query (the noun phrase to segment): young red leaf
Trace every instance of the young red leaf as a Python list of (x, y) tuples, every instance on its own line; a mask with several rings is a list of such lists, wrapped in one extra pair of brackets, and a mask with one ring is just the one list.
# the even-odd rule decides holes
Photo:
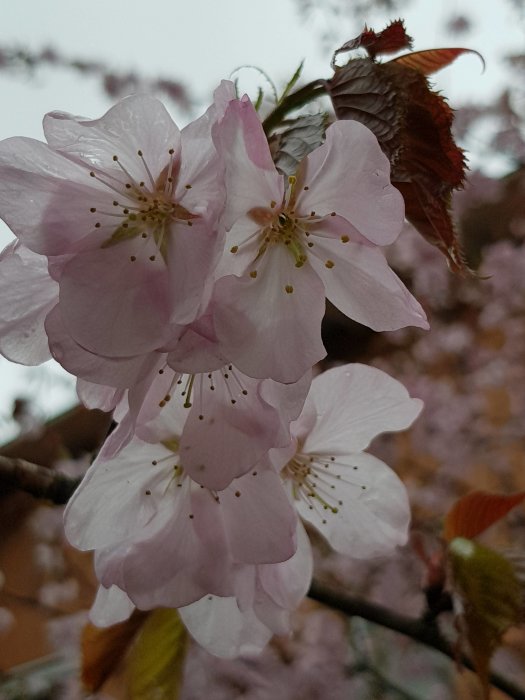
[(421, 70), (421, 60), (414, 59), (417, 68), (406, 65), (409, 60), (406, 56), (402, 62), (395, 60), (380, 64), (369, 58), (351, 59), (345, 66), (335, 68), (333, 79), (326, 82), (326, 88), (332, 100), (338, 119), (353, 119), (361, 122), (373, 131), (391, 163), (391, 181), (405, 197), (406, 217), (426, 239), (445, 254), (451, 268), (461, 273), (468, 270), (451, 220), (450, 209), (452, 191), (461, 187), (464, 181), (465, 165), (463, 151), (455, 144), (451, 131), (453, 112), (444, 98), (430, 89), (427, 79)]
[(521, 597), (520, 586), (511, 564), (501, 555), (468, 539), (458, 537), (451, 541), (448, 550), (448, 557), (452, 575), (453, 597), (456, 603), (458, 628), (464, 633), (471, 650), (473, 662), (484, 688), (485, 698), (489, 698), (489, 666), (492, 655), (501, 642), (502, 636), (509, 627), (520, 623)]
[(129, 647), (136, 634), (145, 621), (149, 613), (139, 611), (135, 611), (128, 620), (105, 628), (100, 628), (89, 623), (85, 625), (82, 632), (81, 645), (82, 658), (81, 667), (81, 681), (89, 692), (97, 692), (105, 682), (113, 673)]
[(395, 20), (388, 25), (382, 32), (377, 33), (365, 26), (363, 32), (357, 37), (347, 42), (334, 52), (331, 65), (334, 69), (336, 57), (342, 53), (359, 48), (365, 48), (371, 58), (388, 53), (394, 53), (403, 49), (412, 47), (412, 38), (406, 34), (404, 24), (402, 20)]
[(429, 75), (449, 65), (459, 56), (466, 53), (472, 53), (478, 56), (482, 62), (484, 69), (485, 65), (484, 60), (480, 53), (474, 50), (465, 48), (444, 48), (440, 49), (432, 49), (409, 53), (391, 60), (391, 62), (419, 72), (425, 75)]
[(475, 537), (502, 518), (512, 509), (525, 500), (525, 491), (509, 495), (492, 493), (481, 491), (475, 491), (468, 494), (457, 501), (446, 515), (443, 535), (446, 540), (450, 541), (457, 537), (471, 538)]

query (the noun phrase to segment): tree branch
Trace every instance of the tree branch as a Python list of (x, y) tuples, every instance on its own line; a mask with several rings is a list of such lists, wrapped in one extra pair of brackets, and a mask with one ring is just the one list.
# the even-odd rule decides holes
[(52, 501), (55, 505), (63, 505), (67, 503), (80, 481), (66, 476), (50, 469), (19, 458), (11, 458), (0, 455), (0, 486), (17, 489), (27, 492), (35, 497)]
[[(455, 661), (457, 656), (452, 646), (443, 636), (436, 625), (422, 620), (401, 615), (383, 606), (354, 597), (340, 590), (325, 585), (314, 579), (310, 588), (309, 597), (330, 607), (339, 610), (349, 616), (356, 616), (392, 630), (409, 637), (438, 651)], [(525, 700), (525, 691), (498, 673), (491, 673), (489, 679), (491, 684), (515, 700)], [(464, 666), (475, 672), (474, 664), (467, 656), (461, 655), (460, 660)]]

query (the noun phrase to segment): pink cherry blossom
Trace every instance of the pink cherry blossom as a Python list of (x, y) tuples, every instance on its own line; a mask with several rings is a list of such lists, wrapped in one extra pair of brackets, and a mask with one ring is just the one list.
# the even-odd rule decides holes
[(180, 441), (186, 413), (183, 407), (170, 404), (169, 433), (156, 445), (146, 443), (136, 438), (113, 459), (98, 458), (68, 505), (65, 516), (66, 535), (73, 544), (82, 549), (96, 549), (96, 573), (106, 589), (115, 584), (128, 595), (139, 608), (163, 606), (179, 607), (193, 602), (208, 594), (227, 596), (235, 595), (234, 572), (237, 564), (264, 564), (288, 560), (295, 552), (296, 517), (284, 491), (279, 476), (270, 468), (262, 467), (236, 479), (222, 491), (211, 490), (196, 483), (181, 466)]
[(382, 371), (359, 364), (350, 364), (331, 369), (314, 378), (302, 415), (292, 426), (292, 441), (288, 448), (271, 451), (271, 460), (286, 482), (290, 495), (301, 518), (316, 527), (336, 551), (355, 558), (369, 558), (389, 553), (396, 546), (406, 543), (410, 514), (408, 499), (403, 483), (385, 463), (363, 451), (374, 437), (383, 432), (407, 429), (422, 410), (423, 403), (418, 399), (410, 398), (404, 386)]
[(233, 658), (242, 654), (259, 653), (274, 634), (285, 635), (290, 633), (290, 613), (296, 609), (307, 593), (312, 577), (313, 561), (310, 543), (303, 526), (299, 521), (297, 532), (297, 552), (289, 559), (281, 563), (241, 567), (237, 572), (237, 595), (229, 597), (206, 596), (192, 604), (178, 609), (183, 622), (196, 641), (210, 653), (223, 658)]
[[(250, 565), (232, 565), (234, 595), (220, 596), (211, 593), (188, 605), (178, 608), (181, 618), (188, 630), (197, 642), (211, 654), (225, 658), (232, 658), (240, 655), (260, 652), (274, 634), (290, 634), (290, 614), (299, 604), (307, 593), (311, 581), (313, 562), (310, 544), (303, 526), (297, 522), (297, 550), (291, 558), (281, 563)], [(90, 613), (91, 622), (99, 626), (109, 626), (127, 619), (136, 607), (125, 592), (115, 585), (105, 587), (101, 585)]]
[[(188, 324), (197, 316), (205, 295), (211, 269), (222, 246), (216, 223), (225, 201), (220, 162), (211, 139), (211, 127), (218, 114), (215, 104), (199, 119), (180, 132), (159, 100), (145, 96), (133, 96), (119, 102), (99, 120), (85, 120), (58, 112), (47, 115), (43, 123), (48, 144), (25, 138), (8, 139), (0, 144), (0, 214), (28, 249), (46, 256), (62, 256), (52, 275), (58, 281), (60, 318), (67, 334), (88, 352), (109, 357), (126, 358), (154, 351), (173, 336), (173, 326)], [(224, 84), (218, 93), (223, 102), (231, 88)]]
[[(289, 442), (289, 423), (299, 417), (312, 379), (309, 371), (295, 384), (281, 384), (269, 379), (258, 380), (245, 375), (221, 356), (210, 325), (203, 320), (188, 327), (177, 346), (179, 353), (152, 353), (148, 356), (132, 358), (104, 358), (89, 353), (80, 347), (70, 348), (71, 340), (67, 334), (61, 336), (56, 308), (49, 316), (46, 324), (55, 356), (63, 351), (68, 358), (77, 358), (77, 364), (67, 363), (66, 368), (88, 381), (81, 384), (81, 397), (89, 406), (114, 411), (114, 418), (119, 424), (101, 449), (104, 458), (114, 457), (135, 435), (143, 440), (154, 444), (163, 440), (173, 418), (172, 409), (187, 414), (180, 438), (181, 465), (187, 474), (207, 488), (222, 490), (235, 478), (247, 472), (271, 447), (284, 446)], [(95, 379), (108, 382), (116, 387), (92, 384)], [(205, 365), (210, 370), (204, 373), (193, 371)], [(172, 363), (180, 370), (172, 369)]]
[(393, 242), (403, 226), (403, 198), (389, 182), (389, 164), (371, 131), (356, 121), (339, 121), (328, 128), (325, 143), (304, 159), (295, 175), (286, 182), (274, 167), (260, 120), (248, 99), (230, 102), (223, 121), (213, 131), (226, 167), (227, 205), (221, 221), (227, 232), (225, 252), (216, 274), (217, 280), (214, 293), (216, 331), (226, 354), (242, 371), (252, 376), (270, 376), (278, 381), (294, 381), (325, 354), (319, 334), (325, 295), (348, 316), (376, 330), (392, 330), (408, 325), (428, 328), (424, 311), (388, 266), (379, 247)]

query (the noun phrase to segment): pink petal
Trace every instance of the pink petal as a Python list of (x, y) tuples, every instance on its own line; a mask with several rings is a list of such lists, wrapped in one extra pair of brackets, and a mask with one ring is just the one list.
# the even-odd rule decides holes
[[(44, 118), (44, 130), (46, 138), (51, 147), (85, 163), (89, 166), (111, 172), (123, 182), (130, 180), (113, 159), (114, 154), (135, 180), (148, 182), (149, 178), (144, 161), (155, 179), (170, 161), (169, 149), (174, 149), (176, 158), (180, 157), (180, 133), (167, 111), (160, 101), (148, 95), (134, 95), (120, 101), (99, 119), (87, 120), (61, 112), (51, 112)], [(143, 160), (138, 154), (139, 149), (143, 154)]]
[[(45, 327), (49, 340), (49, 347), (54, 358), (68, 371), (78, 377), (95, 384), (99, 384), (100, 399), (104, 404), (108, 398), (108, 391), (113, 394), (116, 389), (125, 389), (140, 381), (147, 373), (151, 364), (154, 360), (151, 355), (141, 355), (125, 358), (114, 358), (97, 355), (86, 350), (73, 339), (64, 326), (61, 311), (61, 305), (57, 304), (46, 317)], [(96, 400), (92, 388), (88, 402)]]
[(379, 245), (391, 244), (400, 233), (404, 219), (404, 203), (400, 192), (390, 184), (390, 167), (388, 159), (381, 150), (374, 134), (359, 122), (348, 120), (338, 120), (327, 129), (325, 143), (308, 155), (303, 165), (303, 180), (301, 184), (309, 188), (300, 192), (296, 208), (301, 214), (315, 211), (317, 215), (324, 216), (334, 211), (343, 217), (367, 239)]
[(270, 379), (261, 381), (260, 389), (261, 395), (266, 402), (278, 409), (282, 419), (281, 422), (282, 430), (273, 445), (288, 445), (290, 438), (290, 423), (298, 418), (302, 410), (311, 385), (312, 377), (311, 371), (307, 371), (305, 375), (296, 382), (289, 384), (280, 383)]
[[(332, 512), (331, 507), (325, 508), (313, 498), (296, 501), (296, 508), (303, 519), (315, 526), (335, 550), (347, 556), (362, 559), (390, 554), (395, 547), (406, 543), (410, 518), (410, 509), (404, 485), (392, 470), (380, 460), (366, 453), (356, 453), (337, 457), (336, 463), (327, 461), (329, 468), (320, 473), (316, 485), (318, 492), (324, 487), (326, 492), (330, 492), (329, 505), (337, 507), (337, 512)], [(335, 486), (334, 491), (330, 490), (331, 485)]]
[[(132, 240), (104, 250), (98, 249), (77, 255), (65, 266), (60, 282), (60, 305), (64, 325), (75, 341), (93, 353), (116, 357), (129, 357), (151, 351), (161, 346), (169, 331), (167, 327), (170, 313), (166, 267), (161, 258), (151, 262), (147, 256), (147, 250), (141, 255), (137, 247), (142, 244), (154, 246), (153, 242)], [(133, 262), (130, 258), (134, 254), (138, 258)]]
[(220, 354), (220, 347), (215, 332), (212, 314), (208, 312), (187, 327), (173, 343), (167, 344), (168, 356), (167, 361), (170, 367), (179, 372), (195, 374), (217, 370), (228, 364), (227, 358)]
[(310, 541), (302, 523), (298, 519), (297, 524), (297, 550), (291, 558), (278, 564), (261, 565), (257, 567), (258, 577), (260, 585), (265, 592), (275, 604), (286, 610), (294, 610), (306, 595), (310, 586), (313, 573), (313, 556)]
[(122, 398), (123, 391), (114, 388), (100, 385), (81, 379), (77, 379), (76, 388), (77, 394), (83, 405), (90, 409), (98, 409), (107, 412), (114, 410), (117, 404)]
[(262, 400), (259, 394), (259, 382), (241, 374), (234, 369), (225, 368), (212, 374), (211, 379), (203, 375), (196, 377), (193, 393), (192, 407), (183, 431), (180, 444), (181, 465), (194, 480), (206, 487), (215, 490), (223, 490), (234, 478), (246, 473), (270, 448), (276, 445), (281, 434), (281, 418), (277, 410)]
[(209, 595), (190, 605), (179, 609), (181, 618), (190, 633), (198, 644), (211, 654), (224, 658), (234, 658), (240, 655), (258, 654), (266, 645), (272, 636), (272, 632), (257, 618), (253, 610), (248, 609), (241, 612), (234, 597), (222, 598)]
[(280, 562), (290, 559), (296, 551), (296, 514), (290, 504), (279, 476), (272, 471), (259, 468), (236, 480), (230, 487), (219, 494), (220, 501), (228, 540), (234, 560), (248, 564), (254, 563), (261, 564)]
[(86, 236), (93, 233), (96, 221), (90, 208), (107, 209), (109, 196), (89, 174), (89, 170), (54, 151), (45, 144), (26, 138), (14, 138), (0, 142), (0, 215), (24, 244), (36, 252), (48, 255), (60, 255), (75, 249)]
[[(232, 276), (223, 278), (217, 282), (214, 294), (216, 331), (224, 353), (241, 371), (250, 376), (264, 378), (269, 377), (279, 382), (296, 382), (317, 362), (325, 355), (320, 330), (325, 307), (323, 286), (318, 277), (308, 265), (296, 269), (292, 256), (280, 247), (268, 249), (257, 266), (257, 275), (255, 279), (247, 275), (242, 278)], [(287, 293), (286, 287), (294, 291)]]
[[(213, 538), (214, 532), (207, 526), (208, 540), (203, 540), (193, 522), (202, 514), (196, 512), (193, 519), (192, 505), (189, 496), (190, 482), (186, 479), (173, 498), (160, 498), (155, 516), (142, 530), (139, 536), (124, 542), (113, 552), (109, 551), (97, 561), (97, 572), (103, 584), (114, 583), (124, 590), (138, 608), (149, 609), (155, 607), (180, 607), (193, 602), (211, 590), (219, 594), (230, 591), (231, 565), (225, 550), (221, 548), (221, 536)], [(210, 539), (214, 545), (212, 549), (209, 545)]]
[(368, 446), (372, 439), (382, 432), (404, 430), (410, 426), (422, 410), (423, 404), (419, 399), (410, 398), (408, 392), (402, 384), (385, 373), (375, 368), (360, 364), (348, 364), (328, 370), (314, 378), (307, 402), (317, 417), (316, 422), (304, 440), (302, 449), (305, 453), (318, 454), (342, 455), (362, 450)]
[[(96, 460), (89, 469), (81, 484), (67, 505), (64, 520), (66, 536), (73, 545), (80, 549), (92, 549), (112, 546), (130, 537), (138, 536), (146, 525), (156, 514), (155, 496), (146, 494), (148, 490), (152, 492), (170, 480), (172, 463), (168, 464), (161, 460), (171, 453), (162, 446), (153, 447), (136, 440), (112, 460), (105, 461)], [(152, 461), (161, 462), (155, 467)]]
[(378, 249), (349, 242), (343, 243), (339, 240), (317, 237), (308, 259), (325, 284), (327, 298), (347, 316), (377, 331), (395, 330), (410, 325), (425, 329), (429, 328), (424, 310), (389, 267), (383, 253)]
[[(169, 323), (183, 325), (191, 323), (203, 311), (211, 291), (211, 268), (217, 257), (217, 252), (220, 241), (217, 232), (207, 220), (196, 219), (191, 227), (183, 223), (177, 222), (171, 226), (168, 235), (168, 265), (169, 297), (172, 301), (172, 309)], [(207, 282), (210, 286), (209, 293), (205, 293)]]
[(36, 365), (46, 361), (51, 357), (44, 325), (46, 315), (56, 303), (58, 296), (58, 285), (49, 276), (46, 258), (36, 254), (21, 245), (10, 244), (2, 253), (0, 259), (0, 268), (2, 272), (0, 279), (0, 291), (2, 302), (0, 309), (0, 352), (9, 360), (27, 365)]
[(93, 624), (99, 627), (108, 627), (128, 619), (134, 610), (135, 606), (125, 593), (115, 586), (108, 588), (99, 586), (95, 600), (89, 614), (90, 619)]
[(226, 208), (223, 217), (223, 225), (228, 230), (238, 218), (243, 216), (254, 207), (271, 207), (271, 203), (281, 204), (284, 191), (284, 182), (273, 164), (268, 145), (259, 117), (248, 98), (229, 102), (224, 118), (214, 131), (214, 140), (226, 167), (226, 190), (228, 194)]

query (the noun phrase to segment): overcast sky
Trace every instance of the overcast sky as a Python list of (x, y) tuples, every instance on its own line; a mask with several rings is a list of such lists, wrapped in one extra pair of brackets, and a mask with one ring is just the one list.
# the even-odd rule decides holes
[[(305, 59), (304, 75), (306, 79), (329, 77), (331, 51), (357, 34), (365, 22), (379, 32), (393, 17), (380, 13), (360, 18), (351, 13), (352, 1), (347, 1), (348, 15), (335, 21), (321, 0), (315, 13), (305, 23), (298, 13), (296, 0), (194, 0), (190, 2), (179, 0), (91, 0), (85, 3), (74, 0), (19, 0), (15, 3), (4, 0), (0, 43), (4, 46), (17, 46), (33, 50), (49, 46), (72, 58), (100, 59), (116, 69), (134, 70), (152, 78), (162, 75), (183, 81), (203, 108), (210, 100), (214, 87), (238, 67), (247, 64), (262, 67), (278, 86), (282, 86), (295, 70), (301, 59)], [(486, 0), (412, 0), (402, 15), (418, 49), (459, 45), (474, 48), (482, 52), (488, 65), (484, 72), (476, 56), (466, 56), (438, 75), (437, 82), (454, 107), (469, 99), (487, 100), (499, 90), (507, 74), (501, 55), (524, 50), (524, 26), (505, 3)], [(90, 117), (99, 117), (111, 104), (94, 79), (82, 79), (78, 74), (48, 68), (37, 72), (35, 76), (0, 72), (2, 107), (0, 114), (0, 138), (18, 135), (42, 138), (41, 119), (47, 111), (58, 109)], [(50, 368), (45, 375), (8, 363), (0, 358), (0, 443), (13, 434), (13, 426), (6, 422), (14, 396), (39, 396), (39, 409), (49, 415), (64, 408), (73, 399), (66, 382), (50, 392), (48, 378), (57, 372)], [(456, 38), (445, 31), (445, 21), (451, 14), (474, 14), (473, 32)], [(0, 223), (0, 242), (3, 246), (12, 236)], [(320, 37), (328, 31), (333, 33), (333, 45), (325, 47)], [(172, 109), (173, 115), (181, 126), (188, 117)], [(44, 376), (44, 391), (36, 387)]]

